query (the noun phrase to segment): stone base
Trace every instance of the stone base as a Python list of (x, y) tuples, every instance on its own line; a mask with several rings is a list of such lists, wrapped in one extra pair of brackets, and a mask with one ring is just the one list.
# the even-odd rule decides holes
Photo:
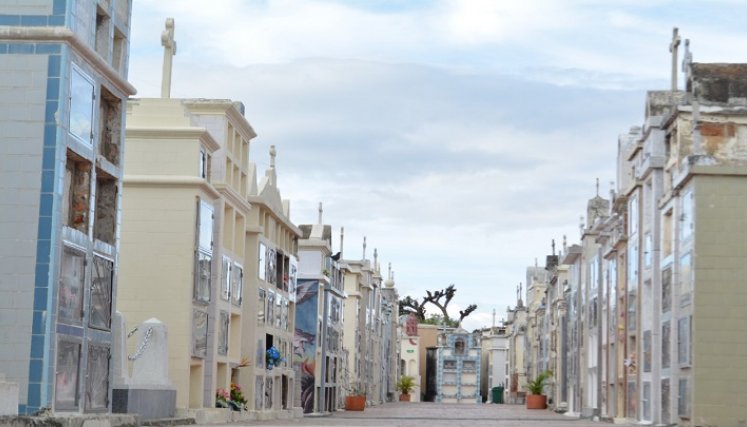
[(6, 416), (0, 417), (0, 426), (6, 427), (137, 427), (139, 424), (136, 417), (132, 415), (101, 414), (99, 415), (74, 415), (57, 415), (46, 417), (24, 416)]
[(17, 383), (5, 381), (4, 375), (0, 375), (0, 416), (8, 415), (13, 416), (18, 415), (19, 397), (19, 387)]
[(145, 420), (150, 419), (158, 419), (173, 418), (175, 415), (176, 399), (176, 390), (172, 388), (156, 389), (124, 388), (115, 388), (112, 392), (112, 413), (124, 413), (136, 415)]

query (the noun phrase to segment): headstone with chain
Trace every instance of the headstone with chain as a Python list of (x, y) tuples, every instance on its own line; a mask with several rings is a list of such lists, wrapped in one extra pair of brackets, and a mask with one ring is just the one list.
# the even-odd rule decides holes
[[(114, 387), (112, 411), (122, 413), (132, 413), (137, 414), (143, 419), (151, 419), (170, 418), (174, 417), (176, 402), (176, 390), (168, 376), (168, 350), (167, 329), (165, 324), (156, 318), (151, 318), (139, 325), (129, 336), (136, 343), (132, 354), (127, 355), (127, 360), (132, 362), (132, 373), (128, 384), (122, 384)], [(118, 351), (118, 356), (123, 358), (123, 351)]]

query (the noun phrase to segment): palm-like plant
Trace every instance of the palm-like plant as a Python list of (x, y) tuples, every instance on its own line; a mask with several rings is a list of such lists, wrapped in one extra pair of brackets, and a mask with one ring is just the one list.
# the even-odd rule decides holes
[(546, 370), (539, 374), (536, 378), (528, 383), (526, 387), (530, 394), (541, 395), (543, 391), (544, 383), (546, 380), (552, 376), (552, 371)]
[(404, 375), (399, 378), (395, 388), (403, 394), (409, 394), (415, 387), (415, 380), (412, 376)]

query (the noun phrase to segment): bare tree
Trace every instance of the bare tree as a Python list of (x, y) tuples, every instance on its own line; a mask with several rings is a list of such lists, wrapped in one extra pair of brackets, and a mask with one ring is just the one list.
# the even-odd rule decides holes
[[(431, 291), (426, 290), (426, 296), (423, 297), (421, 302), (408, 296), (399, 301), (400, 315), (414, 313), (420, 322), (425, 321), (425, 317), (426, 313), (425, 306), (428, 303), (435, 305), (441, 311), (443, 318), (447, 323), (452, 320), (448, 314), (447, 307), (454, 297), (456, 292), (455, 284), (451, 284), (444, 289)], [(477, 305), (471, 304), (464, 310), (460, 310), (459, 323), (470, 314), (477, 309)]]

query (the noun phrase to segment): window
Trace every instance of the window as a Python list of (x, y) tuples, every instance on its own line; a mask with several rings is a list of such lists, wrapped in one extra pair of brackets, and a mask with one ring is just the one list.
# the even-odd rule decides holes
[(207, 344), (208, 322), (208, 313), (197, 309), (193, 310), (192, 341), (192, 355), (195, 357), (204, 358), (207, 354)]
[(54, 396), (56, 409), (73, 409), (78, 407), (78, 393), (81, 343), (76, 341), (60, 338), (57, 343), (57, 361), (55, 373), (55, 394)]
[(691, 327), (690, 316), (678, 319), (678, 344), (677, 348), (679, 366), (690, 366), (691, 344), (690, 340), (691, 334)]
[(221, 279), (221, 299), (228, 301), (230, 298), (230, 293), (231, 269), (231, 260), (227, 256), (223, 256), (222, 260)]
[(644, 238), (644, 265), (646, 268), (650, 268), (652, 264), (653, 254), (653, 247), (652, 236), (650, 232), (646, 232)]
[(671, 351), (670, 352), (671, 328), (671, 324), (669, 320), (662, 322), (662, 326), (661, 347), (662, 355), (661, 359), (662, 369), (666, 369), (670, 367)]
[(69, 122), (69, 132), (78, 139), (88, 144), (92, 144), (93, 136), (93, 124), (94, 101), (95, 97), (94, 92), (94, 86), (92, 80), (85, 75), (77, 67), (73, 66), (71, 78)]
[(681, 214), (680, 219), (681, 225), (680, 230), (681, 232), (680, 237), (683, 242), (691, 237), (693, 230), (693, 195), (692, 191), (686, 191), (681, 198)]
[(208, 253), (212, 253), (213, 245), (213, 226), (214, 216), (213, 207), (209, 204), (200, 200), (198, 208), (198, 248)]
[(203, 303), (210, 303), (211, 275), (211, 256), (199, 251), (197, 257), (197, 262), (194, 292), (194, 297), (195, 301)]
[(265, 322), (265, 304), (266, 294), (264, 288), (258, 288), (257, 312), (257, 326), (264, 326)]
[(661, 423), (665, 425), (669, 425), (671, 416), (670, 415), (670, 381), (667, 377), (661, 380)]
[(266, 257), (267, 247), (263, 243), (259, 243), (258, 258), (258, 278), (261, 280), (266, 280)]
[(59, 282), (58, 321), (63, 323), (79, 325), (82, 323), (83, 315), (83, 303), (85, 276), (85, 253), (64, 245), (62, 255)]
[(638, 231), (639, 218), (638, 217), (638, 201), (637, 195), (631, 196), (628, 206), (629, 219), (628, 217), (629, 225), (629, 235), (631, 236), (635, 235)]
[(691, 255), (689, 252), (680, 257), (680, 284), (679, 288), (680, 298), (680, 305), (685, 306), (689, 304), (691, 299), (692, 280)]
[(666, 313), (670, 311), (672, 303), (672, 271), (671, 267), (662, 271), (662, 313)]
[(651, 372), (652, 366), (652, 334), (651, 330), (647, 330), (643, 332), (643, 372)]
[(109, 347), (93, 344), (88, 346), (88, 355), (86, 377), (85, 407), (90, 410), (99, 411), (105, 411), (108, 407), (109, 371), (110, 350)]
[(231, 282), (230, 286), (231, 300), (234, 305), (239, 306), (241, 305), (243, 297), (243, 270), (241, 266), (237, 264), (233, 264), (231, 271)]
[(92, 327), (106, 330), (110, 330), (111, 316), (112, 290), (113, 271), (114, 267), (113, 261), (97, 256), (93, 256), (93, 264), (91, 286), (91, 294), (89, 308), (89, 325)]
[(229, 317), (228, 312), (221, 310), (220, 312), (218, 338), (218, 346), (217, 351), (219, 355), (227, 355), (228, 351), (228, 343)]
[(689, 397), (688, 378), (680, 378), (678, 384), (678, 415), (682, 418), (689, 418)]

